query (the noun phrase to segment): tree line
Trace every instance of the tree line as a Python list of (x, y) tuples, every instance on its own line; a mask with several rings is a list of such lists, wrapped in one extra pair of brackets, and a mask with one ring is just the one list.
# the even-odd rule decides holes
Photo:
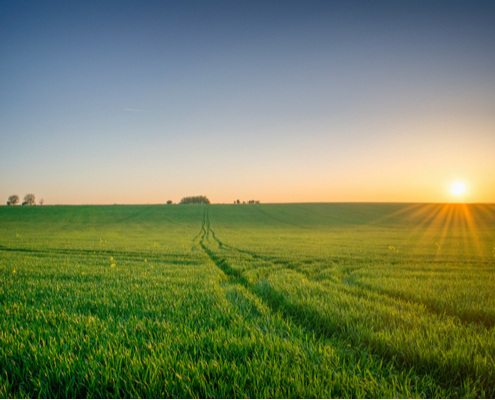
[[(31, 206), (36, 205), (35, 195), (33, 194), (26, 194), (23, 199), (22, 206)], [(16, 205), (18, 204), (20, 199), (18, 195), (10, 195), (7, 201), (7, 205)], [(39, 205), (43, 205), (44, 203), (44, 199), (39, 200)]]
[[(205, 196), (202, 195), (198, 196), (192, 196), (184, 197), (180, 200), (179, 204), (210, 204), (210, 200)], [(31, 206), (36, 205), (36, 200), (34, 194), (25, 194), (22, 204), (24, 206)], [(19, 203), (20, 200), (18, 195), (10, 195), (7, 201), (8, 206), (20, 204)], [(258, 200), (248, 200), (247, 204), (258, 204), (261, 202)], [(241, 201), (238, 199), (234, 200), (234, 204), (246, 204), (246, 201)], [(39, 200), (39, 205), (44, 205), (44, 199)], [(168, 200), (166, 204), (173, 204), (172, 200)]]
[(180, 200), (179, 204), (210, 204), (210, 200), (205, 196), (201, 196), (203, 195), (199, 196), (193, 196), (185, 197)]

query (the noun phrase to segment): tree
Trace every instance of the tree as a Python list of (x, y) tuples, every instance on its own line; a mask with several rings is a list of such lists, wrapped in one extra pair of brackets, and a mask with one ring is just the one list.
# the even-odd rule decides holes
[(30, 206), (35, 205), (36, 205), (35, 196), (34, 194), (27, 194), (24, 196), (24, 200), (22, 204), (23, 206), (26, 205)]
[(12, 195), (8, 197), (7, 205), (15, 205), (19, 203), (19, 196), (17, 195)]
[(174, 203), (173, 202), (172, 200), (171, 200), (169, 200), (165, 203), (169, 205)]
[(209, 199), (205, 196), (192, 196), (188, 197), (185, 197), (181, 199), (179, 204), (210, 204), (210, 203)]
[(39, 205), (43, 205), (44, 203), (44, 199), (42, 199), (39, 201)]

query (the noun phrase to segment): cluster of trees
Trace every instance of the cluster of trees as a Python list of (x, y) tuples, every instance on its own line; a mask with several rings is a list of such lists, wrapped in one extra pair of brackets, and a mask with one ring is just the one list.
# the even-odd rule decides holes
[(210, 200), (205, 196), (191, 196), (189, 197), (185, 197), (180, 200), (179, 204), (210, 204)]
[[(248, 204), (258, 204), (261, 202), (258, 200), (249, 200), (247, 203)], [(241, 202), (238, 198), (237, 200), (234, 200), (234, 204), (241, 204)], [(247, 201), (243, 201), (242, 204), (246, 204), (246, 202)]]
[[(29, 206), (36, 205), (35, 195), (33, 194), (26, 194), (24, 197), (22, 204), (23, 206), (27, 205)], [(19, 196), (17, 195), (10, 195), (7, 201), (7, 205), (17, 205), (19, 202)], [(42, 198), (39, 202), (40, 205), (43, 205), (44, 201)]]

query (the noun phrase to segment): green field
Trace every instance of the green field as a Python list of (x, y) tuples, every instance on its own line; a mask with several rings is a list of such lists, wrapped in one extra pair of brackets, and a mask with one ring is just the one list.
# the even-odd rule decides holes
[(0, 207), (0, 397), (339, 397), (495, 397), (495, 205), (384, 204), (341, 204), (172, 205)]

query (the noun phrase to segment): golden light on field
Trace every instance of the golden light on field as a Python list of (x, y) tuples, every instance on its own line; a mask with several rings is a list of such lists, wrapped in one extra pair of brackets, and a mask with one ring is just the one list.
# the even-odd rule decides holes
[[(409, 240), (413, 243), (412, 238), (416, 238), (417, 243), (430, 243), (435, 252), (435, 260), (446, 254), (473, 254), (482, 259), (487, 257), (491, 260), (495, 255), (495, 248), (493, 251), (491, 243), (488, 253), (479, 236), (488, 231), (491, 221), (495, 221), (495, 209), (492, 205), (478, 204), (449, 203), (439, 204), (435, 203), (419, 204), (409, 204), (390, 214), (375, 221), (376, 222), (399, 217), (414, 224), (409, 233)], [(417, 251), (423, 251), (419, 245)]]
[(466, 186), (464, 183), (457, 181), (452, 184), (450, 188), (452, 194), (459, 196), (465, 193), (466, 191)]

